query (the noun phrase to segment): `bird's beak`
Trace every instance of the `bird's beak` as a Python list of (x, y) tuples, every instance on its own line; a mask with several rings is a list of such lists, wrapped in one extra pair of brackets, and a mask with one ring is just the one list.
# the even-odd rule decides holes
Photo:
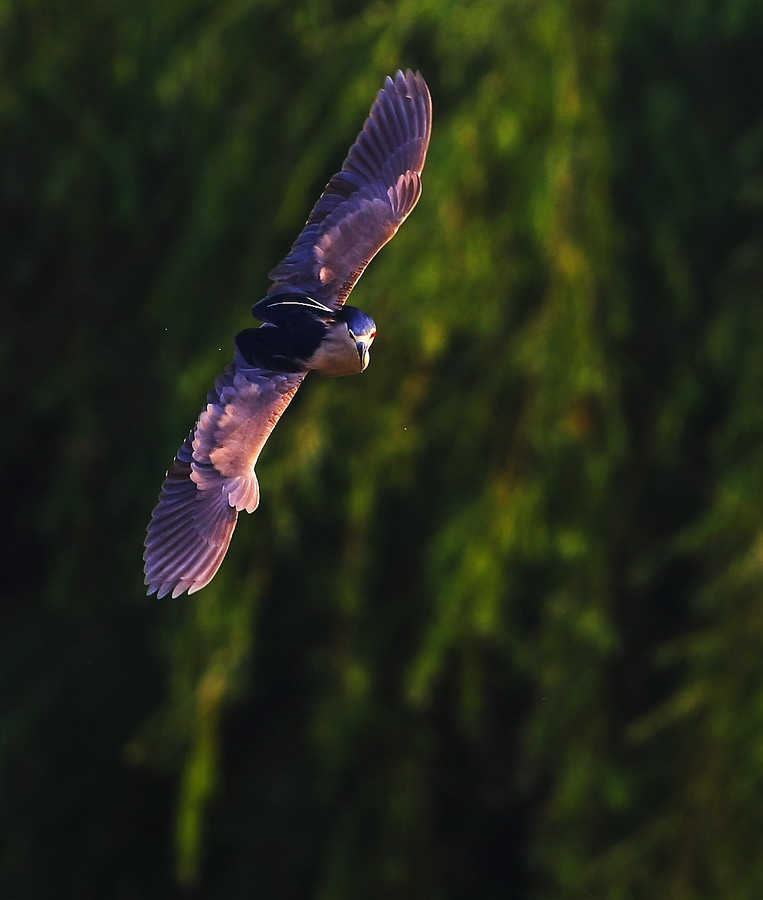
[(362, 372), (367, 368), (370, 358), (369, 345), (363, 341), (357, 341), (356, 346), (360, 362), (360, 371)]

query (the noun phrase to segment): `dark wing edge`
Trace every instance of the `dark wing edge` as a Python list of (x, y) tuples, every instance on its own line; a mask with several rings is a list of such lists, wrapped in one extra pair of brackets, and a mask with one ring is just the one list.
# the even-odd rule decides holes
[(369, 262), (393, 236), (415, 206), (421, 194), (421, 175), (430, 138), (432, 117), (431, 99), (426, 83), (420, 73), (408, 70), (387, 78), (355, 143), (351, 148), (340, 172), (331, 178), (287, 257), (268, 274), (275, 283), (268, 292), (269, 296), (296, 287), (335, 309), (339, 309)]
[(249, 367), (237, 353), (237, 359), (218, 379), (194, 428), (179, 450), (166, 476), (158, 503), (152, 514), (145, 542), (144, 565), (147, 594), (156, 593), (160, 599), (170, 593), (174, 598), (185, 592), (192, 594), (207, 585), (217, 572), (226, 554), (240, 511), (253, 512), (259, 504), (259, 486), (253, 467), (264, 444), (304, 378), (304, 373), (290, 374), (267, 372)]

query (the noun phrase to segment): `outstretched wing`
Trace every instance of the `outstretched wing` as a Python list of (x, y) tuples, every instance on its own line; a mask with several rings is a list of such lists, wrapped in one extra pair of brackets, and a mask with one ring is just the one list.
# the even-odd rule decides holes
[(408, 70), (387, 78), (384, 87), (379, 93), (364, 127), (350, 151), (341, 171), (331, 178), (289, 254), (268, 276), (275, 282), (267, 294), (298, 288), (333, 309), (340, 308), (371, 259), (393, 236), (418, 201), (421, 191), (420, 175), (423, 168), (431, 130), (431, 99), (423, 76)]
[(216, 573), (227, 551), (240, 509), (253, 512), (259, 502), (259, 488), (254, 466), (264, 444), (304, 378), (306, 373), (284, 374), (250, 367), (237, 352), (235, 360), (218, 379), (194, 428), (178, 452), (164, 482), (158, 505), (153, 512), (145, 542), (145, 579), (149, 594), (156, 592), (160, 598), (170, 593), (175, 597), (186, 591), (190, 594), (204, 587)]

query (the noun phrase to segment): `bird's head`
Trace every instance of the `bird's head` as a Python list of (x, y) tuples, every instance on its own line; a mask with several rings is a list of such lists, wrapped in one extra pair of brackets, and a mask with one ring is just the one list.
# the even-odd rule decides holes
[(315, 350), (304, 363), (306, 369), (316, 371), (326, 376), (341, 376), (361, 373), (367, 367), (369, 360), (369, 349), (376, 334), (376, 326), (372, 319), (365, 313), (355, 307), (343, 307), (328, 320), (324, 320), (322, 336)]
[(346, 325), (350, 339), (354, 342), (359, 358), (361, 372), (365, 370), (370, 360), (370, 348), (376, 335), (376, 324), (366, 312), (351, 306), (344, 306), (340, 311), (337, 318)]

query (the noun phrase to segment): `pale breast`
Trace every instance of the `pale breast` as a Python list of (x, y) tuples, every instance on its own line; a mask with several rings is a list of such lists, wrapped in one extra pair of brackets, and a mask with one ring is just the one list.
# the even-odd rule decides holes
[(350, 336), (346, 326), (340, 323), (328, 332), (321, 345), (308, 363), (309, 369), (317, 371), (324, 376), (335, 377), (362, 373), (361, 360), (355, 342)]

